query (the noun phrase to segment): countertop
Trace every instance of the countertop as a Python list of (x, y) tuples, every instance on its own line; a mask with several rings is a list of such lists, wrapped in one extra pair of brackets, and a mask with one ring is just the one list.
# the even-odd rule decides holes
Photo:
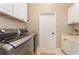
[(67, 34), (63, 34), (61, 37), (61, 48), (63, 48), (64, 43), (64, 39), (73, 41), (77, 43), (79, 43), (79, 36), (71, 35)]

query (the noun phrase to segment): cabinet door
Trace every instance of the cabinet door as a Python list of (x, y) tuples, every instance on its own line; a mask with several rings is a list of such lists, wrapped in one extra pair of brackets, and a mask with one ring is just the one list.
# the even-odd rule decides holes
[(70, 55), (72, 51), (72, 44), (70, 40), (68, 39), (64, 39), (64, 51), (68, 54)]
[(13, 6), (13, 16), (15, 16), (15, 17), (20, 19), (22, 21), (27, 21), (27, 4), (23, 3), (14, 3)]
[(5, 13), (9, 15), (12, 15), (12, 3), (0, 3), (0, 11)]
[(79, 22), (79, 4), (75, 4), (71, 6), (68, 10), (68, 24), (76, 23)]
[(75, 55), (79, 55), (79, 43), (75, 41), (75, 43), (73, 40), (72, 45), (73, 48), (72, 49), (72, 54)]

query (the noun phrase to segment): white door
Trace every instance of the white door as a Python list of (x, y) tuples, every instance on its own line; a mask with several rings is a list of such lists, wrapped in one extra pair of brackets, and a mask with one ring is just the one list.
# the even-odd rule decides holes
[(39, 17), (40, 18), (39, 21), (40, 22), (39, 25), (39, 35), (40, 43), (39, 44), (40, 48), (45, 48), (49, 49), (56, 48), (56, 13), (41, 13)]

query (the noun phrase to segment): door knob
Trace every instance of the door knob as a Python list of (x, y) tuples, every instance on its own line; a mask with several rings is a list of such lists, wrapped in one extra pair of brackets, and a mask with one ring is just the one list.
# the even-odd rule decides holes
[(56, 33), (52, 32), (53, 35)]

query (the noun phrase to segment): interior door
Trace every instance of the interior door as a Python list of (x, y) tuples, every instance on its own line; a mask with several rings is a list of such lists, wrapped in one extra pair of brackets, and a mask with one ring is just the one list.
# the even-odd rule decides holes
[(40, 13), (40, 17), (38, 18), (40, 18), (39, 23), (40, 21), (39, 25), (40, 23), (39, 28), (39, 33), (40, 45), (39, 43), (40, 47), (40, 48), (44, 48), (49, 49), (56, 48), (56, 13)]

